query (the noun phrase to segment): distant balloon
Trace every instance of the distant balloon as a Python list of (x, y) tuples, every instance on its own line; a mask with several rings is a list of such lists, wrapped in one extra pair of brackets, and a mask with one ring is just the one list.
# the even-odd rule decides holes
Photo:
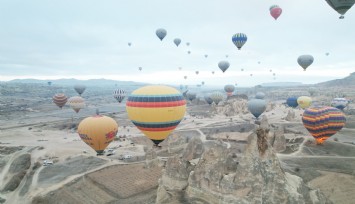
[(281, 14), (282, 12), (282, 9), (281, 8), (277, 6), (277, 7), (272, 8), (270, 11), (270, 14), (276, 21), (277, 19)]
[(85, 108), (86, 104), (85, 105), (85, 101), (82, 97), (78, 96), (73, 96), (68, 99), (68, 105), (77, 113), (81, 110), (79, 109)]
[(331, 106), (339, 109), (342, 110), (349, 104), (349, 101), (347, 99), (343, 98), (334, 98), (331, 103)]
[(346, 119), (343, 113), (339, 109), (331, 107), (323, 106), (317, 107), (312, 107), (305, 110), (302, 117), (302, 121), (305, 127), (311, 134), (316, 140), (317, 144), (323, 144), (325, 140), (326, 140), (333, 135), (343, 128), (346, 122)]
[(269, 11), (272, 12), (270, 11), (274, 8), (280, 7), (277, 5), (272, 5), (271, 7), (270, 5)]
[(188, 42), (185, 44), (188, 46), (191, 44)]
[(273, 76), (277, 75), (275, 74), (277, 73), (273, 73)]
[(227, 55), (226, 55), (225, 54), (226, 58), (230, 57)]
[(248, 109), (254, 116), (255, 117), (258, 119), (258, 118), (266, 109), (266, 104), (265, 100), (259, 99), (253, 99), (248, 102)]
[(243, 33), (236, 33), (236, 34), (232, 36), (232, 41), (238, 49), (239, 50), (241, 49), (246, 42), (247, 40), (247, 36)]
[(327, 3), (336, 11), (340, 14), (341, 14), (340, 19), (343, 19), (346, 12), (354, 5), (355, 1), (355, 0), (326, 0)]
[(199, 73), (199, 71), (195, 71), (196, 75), (200, 74)]
[(261, 92), (257, 92), (255, 98), (258, 99), (264, 99), (265, 95), (265, 93)]
[(131, 46), (133, 44), (130, 42), (129, 41), (128, 46)]
[(182, 70), (182, 67), (177, 68), (180, 70)]
[(75, 85), (74, 88), (77, 93), (81, 96), (82, 92), (83, 94), (86, 89), (86, 86), (84, 85), (82, 85), (78, 84), (80, 85)]
[(227, 96), (232, 96), (235, 89), (235, 86), (233, 85), (227, 84), (229, 85), (225, 85), (224, 88), (224, 89), (227, 94)]
[(298, 106), (297, 99), (299, 97), (289, 97), (288, 99), (287, 97), (286, 104), (290, 107), (296, 108)]
[(228, 61), (221, 61), (218, 63), (218, 67), (222, 70), (223, 73), (228, 69), (230, 65)]
[(187, 79), (187, 76), (184, 76), (184, 79)]
[(224, 99), (224, 95), (220, 92), (213, 92), (210, 96), (210, 97), (217, 106), (221, 100), (222, 101)]
[(216, 72), (212, 71), (212, 75), (213, 74)]
[(53, 104), (54, 103), (60, 108), (62, 108), (67, 102), (67, 97), (62, 93), (57, 93), (59, 94), (55, 94), (52, 99), (53, 100)]
[(186, 95), (188, 100), (192, 101), (197, 98), (196, 97), (197, 94), (193, 92), (187, 92), (187, 94)]
[(162, 28), (160, 28), (156, 30), (156, 34), (158, 38), (162, 41), (165, 37), (167, 35), (167, 31), (164, 29)]
[(126, 92), (122, 89), (118, 89), (113, 92), (113, 97), (120, 103), (122, 102), (126, 95)]
[(203, 85), (206, 83), (203, 81), (200, 83)]
[(253, 76), (253, 74), (250, 74), (250, 76)]
[(299, 106), (303, 109), (307, 108), (311, 105), (312, 101), (312, 99), (310, 97), (306, 96), (300, 96), (299, 98), (298, 96), (297, 102)]
[(327, 53), (325, 53), (326, 56), (330, 56), (329, 55), (328, 51)]
[(244, 71), (244, 69), (241, 69), (241, 71)]
[(272, 72), (271, 68), (269, 71)]
[(142, 71), (142, 67), (137, 68), (140, 70), (138, 71)]
[(309, 92), (311, 96), (314, 96), (316, 92), (317, 93), (318, 92), (317, 88), (313, 87), (311, 87), (308, 89), (308, 93)]
[(51, 83), (53, 82), (49, 81), (46, 83), (50, 86), (53, 84)]
[(204, 98), (206, 102), (210, 105), (214, 102), (213, 101), (211, 97), (209, 96), (211, 95), (205, 95)]
[(204, 55), (206, 59), (208, 56), (207, 54)]
[(105, 149), (114, 139), (118, 131), (118, 126), (117, 122), (113, 119), (109, 117), (100, 115), (95, 115), (97, 116), (88, 117), (81, 121), (78, 126), (78, 133), (81, 139), (88, 145), (97, 152), (97, 155), (103, 155)]
[(137, 128), (157, 145), (168, 137), (168, 136), (178, 125), (184, 117), (186, 109), (186, 102), (181, 93), (174, 88), (168, 86), (158, 85), (148, 85), (135, 90), (131, 94), (128, 98), (126, 104), (126, 110), (129, 118)]
[(186, 52), (189, 54), (191, 54), (191, 51)]
[(181, 39), (177, 38), (174, 39), (174, 44), (178, 47), (181, 42)]
[(302, 55), (298, 57), (297, 61), (300, 66), (304, 69), (305, 72), (307, 68), (308, 67), (313, 63), (314, 59), (312, 55)]

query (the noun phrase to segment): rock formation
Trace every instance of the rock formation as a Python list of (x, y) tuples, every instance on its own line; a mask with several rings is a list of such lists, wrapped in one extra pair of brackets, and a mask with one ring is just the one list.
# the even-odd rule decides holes
[(254, 203), (330, 203), (319, 190), (313, 190), (306, 186), (301, 178), (283, 171), (279, 161), (272, 147), (269, 142), (269, 129), (265, 128), (257, 128), (255, 132), (248, 137), (248, 144), (245, 150), (242, 154), (233, 151), (227, 148), (226, 144), (220, 141), (207, 141), (204, 143), (198, 138), (192, 139), (181, 156), (176, 156), (168, 160), (164, 171), (159, 183), (156, 203)]

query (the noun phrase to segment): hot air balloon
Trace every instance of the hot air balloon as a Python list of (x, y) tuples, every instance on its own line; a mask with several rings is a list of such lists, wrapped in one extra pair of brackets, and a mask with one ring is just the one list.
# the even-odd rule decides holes
[(250, 74), (251, 78), (253, 75), (254, 74)]
[(297, 99), (299, 97), (289, 97), (288, 99), (287, 97), (286, 104), (290, 107), (296, 108), (298, 106)]
[(324, 54), (327, 56), (329, 56), (330, 53), (328, 52)]
[(130, 42), (128, 42), (128, 46), (131, 46), (133, 44)]
[(271, 68), (269, 71), (272, 72)]
[(241, 71), (244, 71), (244, 69), (241, 69)]
[(280, 7), (277, 5), (272, 5), (271, 7), (270, 5), (269, 11), (270, 11), (274, 8)]
[(105, 149), (114, 139), (116, 135), (118, 130), (118, 126), (117, 122), (113, 119), (109, 117), (100, 115), (95, 116), (87, 117), (80, 122), (78, 126), (78, 133), (81, 139), (88, 145), (97, 152), (97, 155), (103, 155)]
[(206, 102), (207, 102), (210, 106), (213, 102), (212, 98), (208, 95), (205, 95), (204, 98)]
[(53, 84), (51, 83), (53, 82), (49, 81), (46, 83), (50, 86)]
[(343, 98), (334, 98), (331, 103), (331, 106), (339, 109), (342, 110), (348, 105), (349, 101), (347, 99)]
[(174, 39), (174, 44), (178, 47), (181, 42), (181, 39), (177, 38)]
[(228, 61), (221, 61), (218, 63), (218, 67), (222, 70), (223, 73), (228, 69), (230, 65)]
[(316, 140), (316, 144), (323, 144), (325, 140), (326, 140), (330, 137), (335, 134), (345, 126), (346, 119), (343, 113), (338, 109), (333, 107), (321, 106), (316, 107), (312, 107), (305, 110), (302, 117), (302, 121), (305, 127)]
[(227, 58), (230, 56), (226, 55), (224, 56)]
[(265, 93), (261, 92), (257, 92), (255, 98), (258, 99), (264, 99), (265, 97)]
[(86, 104), (85, 105), (85, 101), (82, 97), (78, 96), (73, 96), (68, 99), (68, 105), (77, 113), (81, 110), (79, 109), (85, 108)]
[(240, 50), (242, 46), (246, 43), (247, 39), (247, 36), (243, 33), (236, 33), (236, 34), (232, 36), (232, 41), (238, 49), (239, 50)]
[(55, 94), (52, 99), (53, 100), (53, 104), (54, 103), (60, 108), (62, 108), (67, 102), (67, 97), (62, 93), (57, 93), (59, 94)]
[(86, 90), (86, 86), (84, 85), (75, 85), (74, 88), (77, 93), (81, 96), (82, 93)]
[(206, 83), (203, 81), (200, 83), (203, 85)]
[(142, 67), (137, 68), (140, 70), (138, 71), (142, 71)]
[(224, 88), (224, 89), (227, 94), (227, 96), (232, 96), (235, 89), (235, 86), (233, 85), (227, 84), (229, 85), (225, 85)]
[(220, 92), (213, 92), (210, 96), (210, 97), (217, 106), (221, 100), (222, 101), (224, 99), (224, 95)]
[(212, 71), (212, 75), (213, 74), (216, 72)]
[(134, 91), (132, 93), (128, 98), (126, 104), (126, 108), (128, 116), (135, 126), (139, 129), (150, 139), (157, 145), (165, 139), (177, 126), (184, 117), (186, 109), (186, 102), (181, 93), (177, 90), (169, 86), (155, 85), (151, 85), (149, 86), (145, 86)]
[(309, 55), (302, 55), (298, 57), (297, 61), (300, 66), (304, 69), (305, 72), (307, 68), (307, 67), (311, 65), (312, 64), (314, 60), (313, 56)]
[(187, 76), (184, 76), (184, 79), (187, 79)]
[(164, 29), (162, 28), (160, 28), (156, 30), (156, 34), (158, 38), (162, 41), (165, 37), (167, 35), (167, 31)]
[(207, 54), (204, 55), (206, 59), (208, 56)]
[(312, 101), (312, 99), (310, 97), (306, 96), (300, 96), (299, 98), (298, 96), (297, 102), (299, 106), (303, 109), (307, 108), (311, 105)]
[(188, 100), (192, 101), (197, 98), (196, 97), (197, 94), (193, 92), (187, 92), (187, 94), (186, 95)]
[(248, 109), (256, 118), (257, 120), (258, 118), (266, 109), (266, 104), (265, 100), (259, 99), (253, 99), (249, 101), (248, 102)]
[(314, 96), (316, 92), (317, 94), (318, 90), (314, 87), (312, 87), (308, 89), (309, 94), (312, 96)]
[(186, 45), (189, 46), (191, 44), (188, 42), (186, 42)]
[(177, 68), (180, 70), (182, 70), (182, 67)]
[(329, 5), (336, 11), (340, 14), (341, 14), (340, 19), (343, 19), (346, 12), (354, 5), (355, 1), (355, 0), (326, 0)]
[(195, 71), (196, 75), (200, 74), (199, 73), (199, 71)]
[(189, 54), (191, 54), (191, 51), (186, 52)]
[(113, 97), (120, 103), (122, 102), (126, 95), (126, 92), (122, 89), (118, 89), (113, 92)]
[(271, 8), (270, 10), (270, 14), (276, 21), (277, 19), (281, 14), (282, 12), (282, 10), (278, 5), (277, 7)]

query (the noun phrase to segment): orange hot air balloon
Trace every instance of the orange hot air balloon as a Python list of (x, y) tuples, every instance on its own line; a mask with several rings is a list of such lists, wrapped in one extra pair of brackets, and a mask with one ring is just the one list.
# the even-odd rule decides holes
[(55, 103), (58, 107), (62, 109), (62, 107), (66, 104), (68, 99), (67, 98), (63, 93), (57, 93), (59, 94), (55, 94), (52, 99), (53, 99), (53, 103)]
[(87, 117), (80, 122), (78, 127), (78, 131), (77, 131), (81, 139), (88, 145), (97, 152), (97, 155), (103, 155), (105, 149), (114, 139), (116, 135), (118, 130), (118, 126), (117, 122), (113, 119), (109, 117), (100, 115), (96, 115), (96, 116)]
[(82, 97), (78, 96), (73, 96), (75, 97), (72, 97), (68, 99), (68, 103), (73, 110), (77, 113), (81, 110), (80, 109), (84, 108), (86, 106), (85, 101)]

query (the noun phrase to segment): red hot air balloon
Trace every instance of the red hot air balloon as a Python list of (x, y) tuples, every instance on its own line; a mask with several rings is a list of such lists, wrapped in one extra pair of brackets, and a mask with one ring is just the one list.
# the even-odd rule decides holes
[(282, 9), (279, 7), (275, 7), (271, 9), (270, 12), (271, 15), (276, 21), (277, 19), (281, 14), (282, 12)]

